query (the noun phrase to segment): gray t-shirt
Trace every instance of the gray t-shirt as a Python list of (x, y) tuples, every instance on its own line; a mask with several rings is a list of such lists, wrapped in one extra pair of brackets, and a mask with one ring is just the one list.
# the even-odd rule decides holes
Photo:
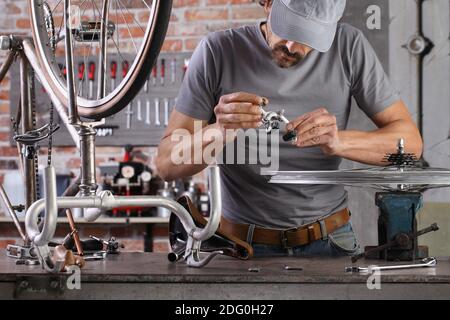
[[(346, 129), (353, 96), (361, 109), (369, 116), (377, 114), (399, 100), (373, 49), (360, 30), (343, 23), (338, 26), (337, 36), (329, 52), (323, 53), (313, 51), (296, 66), (286, 69), (279, 68), (271, 57), (271, 51), (264, 38), (259, 24), (212, 33), (203, 39), (195, 50), (177, 99), (176, 110), (196, 119), (214, 121), (214, 108), (222, 95), (244, 91), (266, 97), (270, 100), (269, 110), (284, 109), (289, 120), (324, 106), (336, 116), (339, 130)], [(260, 174), (260, 164), (225, 164), (221, 166), (223, 216), (233, 222), (254, 224), (271, 228), (293, 228), (334, 212), (347, 206), (347, 194), (343, 186), (317, 185), (290, 185), (268, 184), (269, 177)], [(320, 148), (301, 149), (284, 142), (280, 142), (280, 170), (337, 170), (341, 162), (341, 158), (324, 155)]]

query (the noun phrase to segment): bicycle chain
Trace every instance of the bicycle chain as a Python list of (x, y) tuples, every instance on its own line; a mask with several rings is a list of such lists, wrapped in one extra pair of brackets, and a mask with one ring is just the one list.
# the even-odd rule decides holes
[[(50, 134), (48, 138), (48, 143), (47, 160), (47, 164), (49, 167), (52, 163), (52, 148), (53, 138), (53, 134)], [(50, 107), (49, 112), (50, 118), (49, 116), (50, 132), (53, 132), (54, 112), (54, 106), (52, 102), (50, 102)]]
[[(29, 97), (32, 108), (31, 107), (32, 125), (32, 130), (36, 130), (37, 122), (36, 102), (35, 85), (35, 73), (33, 69), (29, 67), (29, 89), (30, 95)], [(36, 143), (33, 157), (35, 169), (36, 196), (38, 200), (40, 198), (40, 194), (39, 171), (39, 164), (38, 153), (39, 147)]]
[(56, 47), (56, 37), (55, 26), (53, 17), (49, 4), (45, 1), (43, 2), (44, 14), (44, 19), (45, 25), (49, 38), (49, 45), (53, 53), (55, 53)]

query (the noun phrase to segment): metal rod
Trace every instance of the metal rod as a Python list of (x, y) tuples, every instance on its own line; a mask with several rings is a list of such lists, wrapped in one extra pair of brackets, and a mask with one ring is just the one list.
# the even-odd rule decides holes
[[(221, 213), (221, 198), (219, 174), (219, 167), (210, 167), (211, 209), (209, 221), (205, 228), (201, 230), (197, 229), (191, 216), (181, 204), (174, 200), (169, 198), (157, 196), (124, 196), (114, 197), (110, 191), (103, 191), (97, 196), (91, 196), (75, 198), (73, 197), (60, 197), (56, 198), (56, 205), (60, 208), (97, 208), (103, 210), (108, 210), (123, 206), (136, 207), (162, 207), (168, 209), (179, 217), (184, 229), (196, 240), (202, 241), (207, 239), (214, 234), (219, 224)], [(46, 211), (44, 226), (42, 232), (39, 230), (37, 220), (40, 213), (47, 207), (44, 198), (37, 201), (27, 210), (25, 222), (26, 230), (29, 237), (32, 240), (39, 246), (46, 245), (53, 238), (57, 220), (57, 210), (53, 205), (53, 200), (49, 201), (53, 209)], [(100, 213), (94, 215), (85, 217), (87, 221), (92, 221), (98, 218)], [(57, 190), (50, 188), (45, 190), (53, 190), (55, 195)]]
[(105, 79), (106, 81), (107, 63), (107, 38), (108, 34), (107, 30), (108, 26), (109, 0), (103, 0), (103, 4), (101, 22), (100, 47), (99, 65), (98, 78), (98, 90), (97, 95), (99, 100), (106, 96), (106, 86)]
[(77, 104), (75, 89), (74, 74), (73, 63), (72, 40), (72, 33), (70, 27), (70, 16), (71, 0), (64, 0), (64, 12), (65, 34), (65, 55), (67, 75), (67, 87), (68, 107), (69, 113), (68, 118), (70, 125), (75, 125), (79, 124), (80, 120), (78, 115)]
[(396, 184), (415, 185), (429, 185), (446, 187), (450, 186), (450, 170), (415, 170), (399, 171), (395, 170), (391, 171), (387, 170), (332, 170), (330, 171), (302, 171), (268, 172), (272, 177), (269, 183), (294, 184), (335, 184), (339, 185), (344, 184), (359, 186), (375, 185), (392, 185)]
[(2, 82), (12, 64), (13, 63), (16, 56), (16, 52), (14, 51), (10, 51), (7, 56), (6, 59), (2, 65), (0, 69), (0, 83)]
[(84, 254), (79, 236), (72, 213), (71, 209), (66, 209), (66, 215), (68, 219), (69, 225), (71, 230), (71, 234), (74, 240), (75, 245), (77, 250), (77, 252), (79, 255), (83, 255)]
[(95, 150), (95, 137), (96, 133), (95, 129), (88, 125), (81, 125), (78, 133), (80, 138), (80, 154), (82, 163), (81, 164), (81, 175), (80, 188), (82, 196), (90, 196), (95, 195), (98, 186), (96, 182)]
[[(34, 129), (33, 122), (33, 108), (32, 104), (33, 102), (31, 98), (32, 91), (30, 80), (29, 64), (26, 58), (22, 55), (20, 62), (20, 69), (21, 111), (22, 118), (21, 121), (21, 129), (23, 134)], [(34, 157), (31, 158), (23, 156), (23, 152), (22, 150), (24, 175), (24, 184), (25, 208), (28, 209), (31, 204), (36, 201), (37, 197), (36, 192), (36, 170)]]
[(21, 226), (18, 218), (14, 209), (13, 209), (9, 199), (4, 189), (2, 184), (0, 184), (0, 198), (2, 199), (4, 206), (7, 210), (8, 213), (12, 219), (20, 235), (24, 242), (25, 242), (29, 241), (23, 230)]
[[(421, 135), (423, 135), (424, 131), (423, 122), (423, 67), (424, 55), (420, 53), (417, 57), (417, 87), (418, 85), (417, 92), (418, 124), (418, 128)], [(423, 37), (423, 0), (417, 0), (417, 12), (418, 36)]]
[[(37, 201), (30, 208), (30, 209), (37, 203), (42, 200), (42, 203), (46, 211), (45, 215), (44, 224), (41, 232), (37, 233), (33, 238), (30, 237), (34, 244), (38, 246), (43, 246), (48, 244), (48, 243), (53, 237), (56, 229), (58, 208), (56, 194), (56, 175), (54, 167), (49, 166), (44, 169), (44, 192), (45, 198)], [(28, 214), (27, 214), (25, 222), (27, 227), (27, 223)], [(39, 230), (36, 219), (35, 221), (37, 230)], [(27, 232), (29, 236), (29, 234), (27, 228)]]
[(76, 130), (70, 123), (66, 108), (62, 104), (55, 94), (47, 80), (40, 66), (37, 58), (35, 53), (35, 49), (33, 45), (30, 40), (24, 39), (22, 43), (24, 53), (33, 69), (39, 80), (53, 104), (58, 113), (61, 120), (65, 125), (73, 140), (77, 148), (79, 148), (79, 144), (78, 135)]

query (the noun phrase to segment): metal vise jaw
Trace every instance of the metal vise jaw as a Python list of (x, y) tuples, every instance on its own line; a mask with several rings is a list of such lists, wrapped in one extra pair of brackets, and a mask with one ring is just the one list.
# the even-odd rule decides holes
[[(415, 192), (381, 192), (376, 194), (376, 204), (380, 210), (378, 222), (378, 229), (379, 247), (394, 240), (398, 243), (396, 245), (379, 252), (374, 256), (367, 255), (367, 258), (376, 258), (388, 260), (392, 260), (409, 261), (418, 259), (422, 259), (428, 256), (428, 248), (424, 246), (419, 246), (417, 237), (409, 236), (417, 233), (417, 227), (416, 216), (422, 207), (423, 203), (423, 197), (421, 193)], [(366, 251), (374, 249), (374, 247), (366, 247)]]

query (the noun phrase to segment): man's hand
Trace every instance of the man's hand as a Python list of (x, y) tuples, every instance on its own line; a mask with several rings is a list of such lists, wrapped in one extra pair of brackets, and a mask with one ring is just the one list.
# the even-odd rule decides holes
[(262, 114), (261, 116), (260, 106), (268, 103), (267, 99), (253, 94), (242, 92), (225, 95), (220, 98), (219, 103), (214, 110), (219, 128), (224, 131), (227, 129), (242, 129), (257, 128), (261, 126)]
[(330, 155), (336, 155), (338, 151), (340, 144), (336, 119), (336, 117), (328, 112), (325, 108), (321, 108), (312, 112), (302, 115), (287, 125), (287, 131), (297, 130), (297, 140), (294, 144), (301, 148), (312, 147), (320, 147), (325, 154)]

